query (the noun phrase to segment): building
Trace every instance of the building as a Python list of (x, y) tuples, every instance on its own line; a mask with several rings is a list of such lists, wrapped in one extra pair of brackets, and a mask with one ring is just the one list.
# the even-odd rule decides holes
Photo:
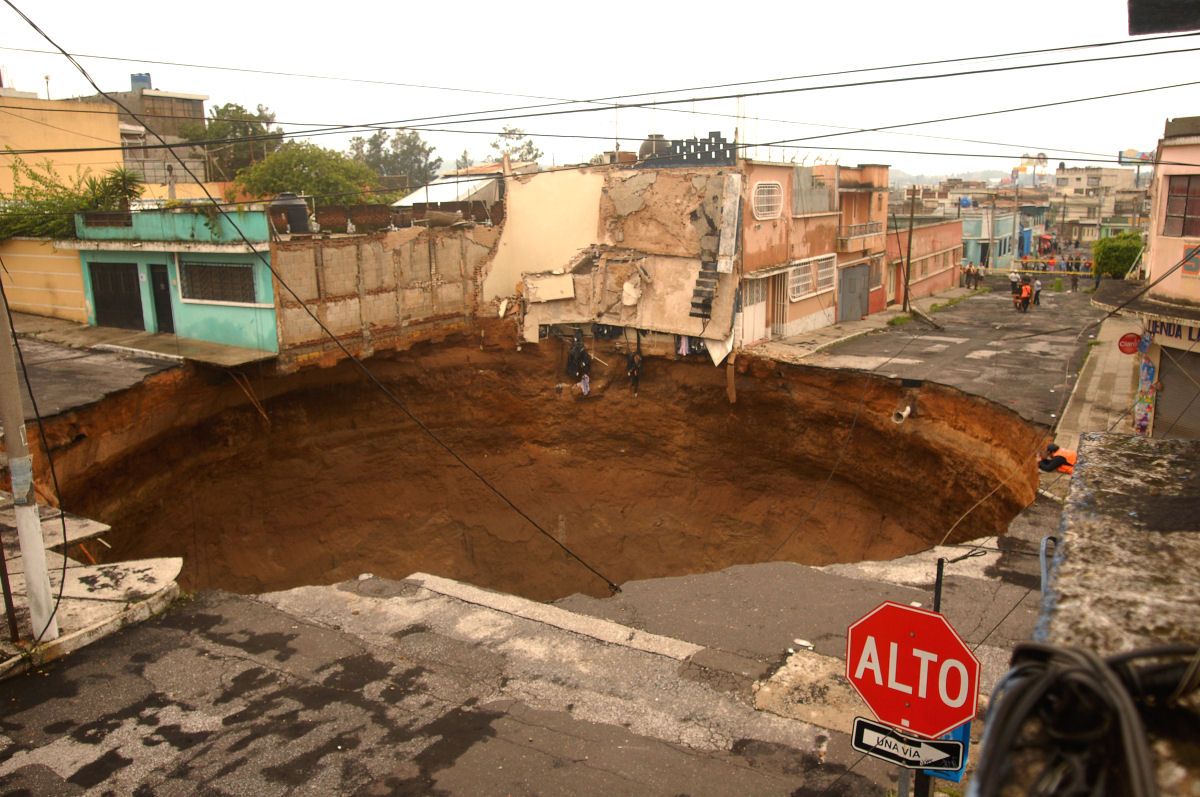
[(1054, 195), (1051, 200), (1052, 220), (1062, 244), (1089, 245), (1100, 238), (1119, 232), (1139, 229), (1145, 200), (1145, 190), (1137, 186), (1137, 170), (1094, 166), (1069, 168), (1061, 164), (1054, 177)]
[(503, 220), (505, 174), (523, 174), (539, 171), (537, 162), (519, 162), (507, 163), (486, 163), (447, 172), (392, 204), (392, 208), (401, 218), (401, 223), (405, 226), (414, 222), (437, 222), (441, 213), (482, 222), (487, 221), (498, 224)]
[(964, 244), (962, 232), (962, 220), (937, 216), (913, 217), (911, 254), (909, 248), (909, 226), (907, 218), (893, 218), (889, 223), (887, 234), (888, 276), (886, 282), (887, 303), (902, 302), (907, 290), (909, 300), (929, 295), (959, 285)]
[(78, 249), (81, 263), (88, 324), (165, 333), (273, 354), (279, 351), (275, 319), (275, 293), (270, 267), (269, 232), (265, 207), (252, 206), (232, 211), (228, 218), (207, 210), (185, 209), (154, 211), (76, 214), (76, 240), (53, 242), (56, 249)]
[(16, 158), (9, 151), (29, 153), (19, 156), (27, 165), (34, 166), (48, 161), (62, 182), (69, 184), (84, 175), (100, 176), (107, 170), (123, 166), (122, 139), (117, 116), (109, 104), (63, 100), (44, 100), (29, 92), (0, 89), (0, 112), (4, 120), (0, 127), (0, 193), (10, 193), (13, 188), (13, 165)]
[(698, 340), (718, 363), (733, 347), (798, 334), (882, 309), (887, 303), (884, 287), (884, 224), (887, 214), (887, 166), (846, 167), (830, 164), (809, 167), (741, 158), (735, 146), (713, 133), (706, 139), (670, 142), (633, 164), (587, 166), (510, 178), (507, 189), (505, 221), (492, 267), (484, 283), (484, 301), (520, 294), (525, 314), (525, 338), (534, 341), (557, 326), (594, 324)]
[(1139, 374), (1139, 387), (1133, 415), (1133, 430), (1144, 435), (1194, 439), (1200, 437), (1200, 166), (1200, 128), (1200, 116), (1167, 120), (1156, 154), (1157, 165), (1150, 191), (1151, 208), (1143, 263), (1147, 281), (1105, 281), (1093, 298), (1096, 305), (1143, 319), (1143, 333), (1136, 352)]
[(962, 229), (962, 260), (993, 270), (1008, 268), (1011, 264), (1015, 241), (1019, 245), (1021, 238), (1014, 235), (1014, 223), (1016, 215), (1011, 206), (1007, 208), (993, 204), (963, 211), (960, 218)]

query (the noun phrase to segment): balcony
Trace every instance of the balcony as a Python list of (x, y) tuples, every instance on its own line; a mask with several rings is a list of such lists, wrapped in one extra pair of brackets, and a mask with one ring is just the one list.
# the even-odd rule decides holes
[(842, 251), (853, 249), (871, 249), (878, 248), (863, 240), (869, 236), (881, 235), (884, 230), (883, 221), (873, 221), (850, 225), (840, 225), (838, 235), (838, 248)]

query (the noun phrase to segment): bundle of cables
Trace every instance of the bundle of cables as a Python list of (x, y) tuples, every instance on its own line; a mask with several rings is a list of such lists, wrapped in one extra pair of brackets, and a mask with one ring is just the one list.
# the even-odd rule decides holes
[(1045, 644), (1027, 643), (1015, 648), (1011, 668), (994, 689), (978, 764), (968, 795), (979, 797), (1004, 794), (1053, 795), (1123, 795), (1147, 797), (1157, 794), (1154, 762), (1140, 712), (1183, 712), (1192, 727), (1198, 722), (1195, 713), (1179, 706), (1179, 701), (1200, 687), (1200, 647), (1172, 646), (1143, 649), (1102, 659), (1092, 652)]

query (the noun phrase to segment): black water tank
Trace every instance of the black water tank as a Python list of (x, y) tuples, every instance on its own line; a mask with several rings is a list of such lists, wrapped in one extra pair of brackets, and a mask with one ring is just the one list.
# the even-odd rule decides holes
[(270, 202), (271, 210), (283, 210), (286, 215), (289, 233), (299, 233), (303, 234), (308, 232), (308, 207), (306, 202), (293, 192), (283, 192)]

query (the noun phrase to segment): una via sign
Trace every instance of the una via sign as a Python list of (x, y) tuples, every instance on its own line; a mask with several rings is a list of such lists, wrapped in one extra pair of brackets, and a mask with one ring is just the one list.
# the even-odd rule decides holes
[(854, 749), (872, 756), (901, 766), (941, 771), (959, 769), (962, 765), (964, 746), (962, 742), (950, 740), (929, 740), (907, 735), (889, 726), (873, 722), (861, 717), (856, 717), (853, 724), (852, 745)]

